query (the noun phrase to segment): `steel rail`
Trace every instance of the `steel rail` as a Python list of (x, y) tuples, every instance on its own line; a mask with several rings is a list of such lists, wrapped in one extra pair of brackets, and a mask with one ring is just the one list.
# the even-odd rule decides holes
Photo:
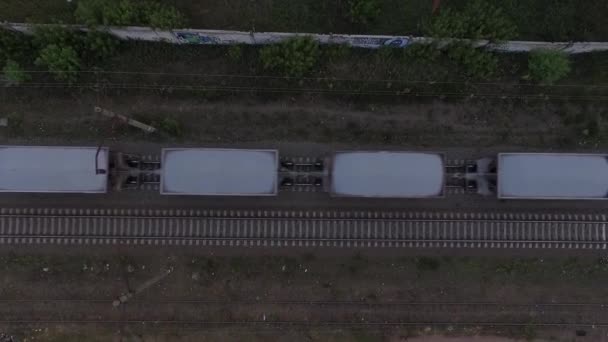
[(565, 220), (519, 219), (515, 218), (511, 219), (493, 219), (490, 217), (483, 219), (479, 218), (463, 219), (452, 219), (448, 218), (442, 219), (406, 218), (400, 218), (380, 217), (376, 218), (366, 217), (359, 218), (337, 217), (292, 217), (288, 216), (278, 217), (232, 217), (210, 216), (135, 216), (131, 215), (127, 216), (114, 215), (110, 216), (100, 215), (0, 215), (0, 219), (6, 218), (27, 219), (39, 219), (43, 218), (56, 219), (95, 219), (116, 220), (120, 219), (131, 220), (151, 219), (154, 220), (173, 220), (177, 219), (190, 220), (199, 220), (203, 219), (207, 220), (228, 221), (270, 221), (293, 220), (299, 220), (311, 222), (358, 222), (367, 221), (380, 222), (403, 223), (417, 222), (418, 223), (485, 223), (489, 222), (496, 223), (543, 223), (566, 224), (590, 225), (597, 224), (604, 224), (608, 225), (608, 221), (598, 220)]
[(0, 243), (81, 243), (172, 244), (235, 245), (322, 246), (356, 246), (433, 247), (524, 247), (598, 248), (606, 249), (608, 245), (608, 221), (604, 214), (511, 214), (489, 213), (378, 212), (351, 212), (235, 210), (201, 210), (61, 209), (0, 209)]
[(251, 241), (255, 242), (262, 241), (299, 242), (351, 242), (418, 243), (467, 243), (471, 244), (480, 243), (514, 243), (555, 244), (575, 243), (580, 244), (607, 245), (608, 243), (604, 241), (584, 240), (493, 240), (469, 239), (395, 239), (373, 238), (295, 238), (273, 237), (196, 237), (174, 236), (134, 236), (112, 235), (105, 236), (95, 235), (84, 236), (80, 235), (0, 235), (0, 239), (84, 239), (107, 240), (148, 240), (159, 241), (168, 240), (191, 241), (212, 241), (216, 242), (229, 241)]
[[(576, 302), (554, 303), (547, 303), (543, 302), (535, 303), (512, 303), (490, 302), (405, 302), (401, 301), (391, 302), (338, 301), (300, 300), (257, 301), (253, 300), (237, 301), (212, 300), (198, 299), (179, 299), (151, 300), (133, 299), (128, 303), (141, 304), (208, 304), (231, 305), (325, 305), (366, 306), (485, 306), (508, 307), (529, 307), (533, 308), (544, 307), (594, 307), (608, 309), (608, 303), (580, 303)], [(47, 302), (80, 303), (112, 303), (114, 299), (95, 299), (49, 298), (42, 298), (34, 299), (0, 299), (0, 303), (43, 303)]]

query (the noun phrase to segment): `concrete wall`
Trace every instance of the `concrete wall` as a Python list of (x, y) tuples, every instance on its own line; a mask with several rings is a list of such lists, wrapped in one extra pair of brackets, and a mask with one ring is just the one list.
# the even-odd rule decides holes
[[(377, 49), (384, 46), (399, 48), (404, 48), (413, 43), (425, 43), (434, 42), (432, 38), (404, 36), (362, 35), (290, 33), (272, 32), (255, 32), (183, 29), (166, 31), (158, 30), (147, 27), (108, 27), (107, 31), (120, 39), (127, 40), (159, 41), (176, 44), (216, 45), (233, 45), (237, 44), (258, 45), (274, 44), (295, 36), (310, 36), (322, 44), (344, 44), (354, 47), (372, 49)], [(545, 42), (523, 41), (510, 41), (498, 44), (493, 44), (484, 40), (473, 42), (477, 46), (484, 46), (489, 49), (499, 52), (526, 52), (537, 49), (546, 49), (559, 50), (571, 54), (608, 50), (608, 42)], [(31, 33), (34, 26), (30, 24), (16, 23), (2, 23), (6, 28), (26, 33)], [(86, 30), (86, 27), (74, 25), (75, 29)]]

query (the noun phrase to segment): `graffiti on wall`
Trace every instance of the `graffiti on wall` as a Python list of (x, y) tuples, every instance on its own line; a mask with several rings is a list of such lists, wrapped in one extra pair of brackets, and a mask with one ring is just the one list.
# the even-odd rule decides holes
[[(186, 44), (211, 45), (242, 44), (276, 44), (290, 37), (284, 34), (264, 33), (256, 33), (252, 34), (240, 32), (236, 32), (228, 35), (224, 34), (211, 34), (202, 32), (182, 31), (174, 31), (173, 33), (179, 43)], [(334, 35), (330, 36), (324, 35), (310, 35), (315, 39), (324, 44), (347, 44), (354, 47), (377, 49), (384, 46), (398, 48), (405, 48), (412, 40), (408, 37), (393, 37)]]
[(200, 33), (186, 32), (174, 32), (175, 36), (180, 43), (187, 44), (215, 45), (222, 43), (218, 37), (206, 35)]
[(395, 38), (390, 38), (385, 40), (383, 44), (385, 46), (395, 47), (400, 48), (406, 47), (410, 42), (410, 38), (406, 37), (397, 37)]
[(347, 39), (350, 45), (354, 47), (369, 48), (379, 48), (385, 46), (397, 48), (402, 48), (407, 46), (410, 42), (410, 37), (392, 37), (388, 38), (382, 37), (349, 37)]

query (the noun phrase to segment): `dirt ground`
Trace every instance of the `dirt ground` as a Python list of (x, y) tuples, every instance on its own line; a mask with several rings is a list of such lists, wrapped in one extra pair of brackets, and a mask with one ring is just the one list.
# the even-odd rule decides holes
[[(320, 143), (337, 143), (355, 148), (359, 146), (391, 146), (424, 148), (471, 147), (482, 149), (503, 146), (520, 146), (526, 149), (592, 150), (607, 144), (599, 137), (592, 137), (585, 133), (587, 116), (595, 118), (606, 111), (600, 104), (505, 101), (501, 102), (481, 101), (448, 102), (439, 100), (408, 104), (396, 104), (376, 103), (362, 104), (302, 96), (289, 99), (262, 101), (258, 99), (228, 99), (212, 101), (194, 97), (164, 96), (152, 93), (112, 97), (97, 96), (86, 92), (79, 94), (59, 94), (40, 91), (29, 95), (25, 92), (14, 93), (5, 89), (0, 95), (0, 113), (9, 117), (12, 127), (0, 130), (0, 141), (4, 143), (19, 141), (56, 141), (97, 143), (102, 140), (110, 142), (147, 141), (171, 143), (209, 144), (255, 142), (281, 143), (314, 141)], [(113, 124), (92, 111), (95, 105), (154, 124), (165, 133), (149, 136), (121, 125)], [(180, 129), (168, 133), (162, 121), (168, 118), (177, 121)]]
[[(159, 274), (167, 266), (175, 270), (167, 277), (135, 297), (134, 301), (160, 303), (146, 306), (149, 318), (160, 319), (190, 317), (202, 308), (190, 305), (167, 304), (166, 300), (277, 301), (330, 301), (359, 300), (379, 303), (402, 301), (431, 302), (502, 302), (506, 303), (595, 302), (608, 295), (605, 284), (608, 279), (608, 266), (602, 255), (573, 258), (547, 257), (516, 258), (502, 257), (416, 257), (394, 251), (392, 256), (381, 256), (367, 253), (323, 254), (303, 254), (287, 251), (273, 254), (254, 249), (226, 252), (215, 250), (129, 248), (125, 247), (80, 249), (51, 247), (39, 248), (4, 248), (0, 256), (0, 299), (68, 299), (105, 300), (108, 304), (91, 306), (66, 303), (40, 307), (25, 303), (27, 318), (52, 319), (115, 317), (110, 306), (112, 300)], [(71, 327), (59, 324), (38, 324), (26, 326), (0, 323), (0, 332), (12, 334), (23, 340), (75, 341), (94, 332), (101, 340), (146, 341), (183, 341), (226, 340), (237, 341), (246, 340), (310, 341), (409, 341), (409, 337), (439, 333), (453, 336), (494, 335), (505, 337), (550, 338), (567, 341), (575, 337), (573, 329), (555, 330), (527, 327), (523, 329), (484, 329), (435, 327), (403, 329), (358, 329), (321, 327), (287, 328), (216, 327), (211, 329), (128, 325)], [(5, 302), (0, 308), (2, 319), (23, 319), (23, 307)], [(219, 311), (218, 317), (243, 317), (229, 305)], [(263, 313), (270, 320), (281, 320), (280, 310)], [(589, 338), (601, 337), (602, 330), (589, 331)], [(321, 313), (313, 310), (306, 313), (312, 320)]]

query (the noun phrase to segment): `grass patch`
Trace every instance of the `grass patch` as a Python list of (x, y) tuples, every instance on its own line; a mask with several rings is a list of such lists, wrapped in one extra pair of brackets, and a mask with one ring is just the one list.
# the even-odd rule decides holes
[(202, 280), (204, 284), (208, 284), (214, 279), (225, 277), (237, 279), (254, 279), (266, 275), (272, 275), (278, 277), (287, 278), (294, 275), (298, 271), (304, 272), (306, 264), (312, 262), (306, 255), (299, 258), (278, 256), (264, 256), (255, 258), (247, 257), (192, 257), (188, 266), (190, 270), (196, 274), (196, 280)]

